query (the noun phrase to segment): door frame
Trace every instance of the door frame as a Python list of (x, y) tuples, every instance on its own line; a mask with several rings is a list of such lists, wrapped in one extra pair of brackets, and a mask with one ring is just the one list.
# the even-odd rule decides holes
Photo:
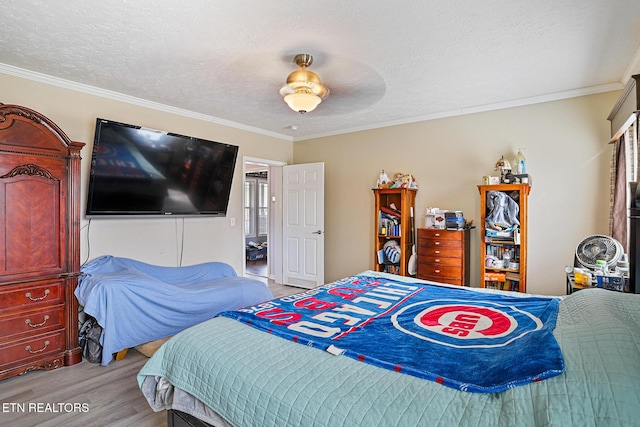
[(246, 276), (246, 258), (245, 253), (246, 240), (244, 232), (244, 196), (247, 167), (247, 163), (254, 163), (267, 165), (269, 169), (268, 177), (269, 195), (268, 223), (267, 252), (268, 278), (273, 280), (277, 283), (282, 283), (283, 270), (282, 263), (282, 257), (277, 255), (282, 253), (282, 202), (281, 198), (282, 192), (282, 174), (281, 169), (287, 163), (279, 161), (247, 156), (243, 156), (242, 171), (242, 193), (240, 210), (241, 214), (241, 234), (243, 252), (242, 261), (242, 277)]

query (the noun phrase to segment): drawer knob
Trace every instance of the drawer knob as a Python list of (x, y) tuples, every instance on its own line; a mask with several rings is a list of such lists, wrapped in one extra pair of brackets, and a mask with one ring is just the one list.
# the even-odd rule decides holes
[(44, 291), (44, 295), (41, 297), (32, 297), (31, 293), (29, 292), (28, 291), (25, 295), (25, 297), (32, 301), (39, 301), (43, 300), (47, 297), (50, 292), (49, 288)]
[(434, 251), (436, 254), (440, 254), (440, 252), (441, 251), (438, 250)]
[(435, 233), (434, 235), (435, 237), (439, 237), (440, 235), (440, 233)]
[(33, 324), (30, 319), (26, 319), (25, 322), (29, 326), (34, 328), (42, 326), (48, 321), (49, 317), (49, 315), (45, 315), (44, 318), (44, 319), (41, 323), (35, 324)]
[(435, 259), (435, 262), (438, 263), (441, 261), (439, 259)]
[(437, 270), (436, 268), (435, 273), (440, 273), (440, 270)]
[(441, 242), (437, 241), (433, 244), (438, 245), (440, 245), (440, 243)]
[(35, 354), (43, 352), (49, 345), (51, 343), (47, 340), (44, 344), (44, 347), (38, 350), (32, 350), (30, 345), (26, 345), (25, 350), (32, 354)]

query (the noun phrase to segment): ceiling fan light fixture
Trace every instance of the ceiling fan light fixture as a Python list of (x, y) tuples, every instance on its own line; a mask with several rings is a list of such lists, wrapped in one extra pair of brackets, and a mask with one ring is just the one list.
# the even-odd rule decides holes
[(302, 114), (312, 111), (320, 104), (322, 100), (321, 97), (305, 91), (300, 90), (293, 93), (284, 96), (284, 100), (291, 109)]
[(293, 59), (300, 69), (290, 73), (287, 79), (287, 84), (281, 88), (279, 92), (284, 98), (284, 100), (291, 109), (302, 114), (309, 112), (315, 109), (329, 93), (329, 89), (322, 84), (320, 78), (314, 73), (306, 69), (313, 63), (313, 57), (308, 54), (299, 54)]

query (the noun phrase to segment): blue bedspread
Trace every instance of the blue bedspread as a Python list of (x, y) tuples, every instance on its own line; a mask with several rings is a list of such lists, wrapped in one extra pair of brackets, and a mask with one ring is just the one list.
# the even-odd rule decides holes
[(219, 314), (246, 323), (253, 327), (307, 346), (315, 347), (388, 369), (431, 380), (450, 387), (471, 392), (497, 392), (562, 374), (564, 367), (561, 351), (552, 333), (556, 323), (559, 299), (543, 297), (513, 297), (506, 295), (494, 295), (400, 281), (384, 278), (359, 275), (339, 280), (304, 293), (273, 300), (267, 304), (255, 305)]
[(257, 280), (237, 276), (234, 268), (225, 263), (213, 262), (183, 267), (167, 267), (157, 266), (126, 258), (102, 256), (84, 265), (75, 294), (86, 313), (94, 317), (103, 328), (101, 342), (103, 346), (102, 365), (107, 365), (112, 359), (113, 353), (147, 342), (171, 336), (193, 325), (212, 318), (222, 311), (259, 303), (273, 297), (266, 284)]

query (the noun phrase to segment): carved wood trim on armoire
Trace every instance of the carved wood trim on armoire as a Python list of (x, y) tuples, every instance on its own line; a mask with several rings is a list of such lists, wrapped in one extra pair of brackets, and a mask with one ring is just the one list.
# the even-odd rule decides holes
[(0, 104), (0, 363), (0, 380), (35, 370), (51, 369), (80, 362), (83, 358), (78, 343), (78, 304), (74, 294), (80, 272), (80, 151), (85, 143), (72, 142), (61, 129), (48, 118), (37, 112), (21, 106)]

